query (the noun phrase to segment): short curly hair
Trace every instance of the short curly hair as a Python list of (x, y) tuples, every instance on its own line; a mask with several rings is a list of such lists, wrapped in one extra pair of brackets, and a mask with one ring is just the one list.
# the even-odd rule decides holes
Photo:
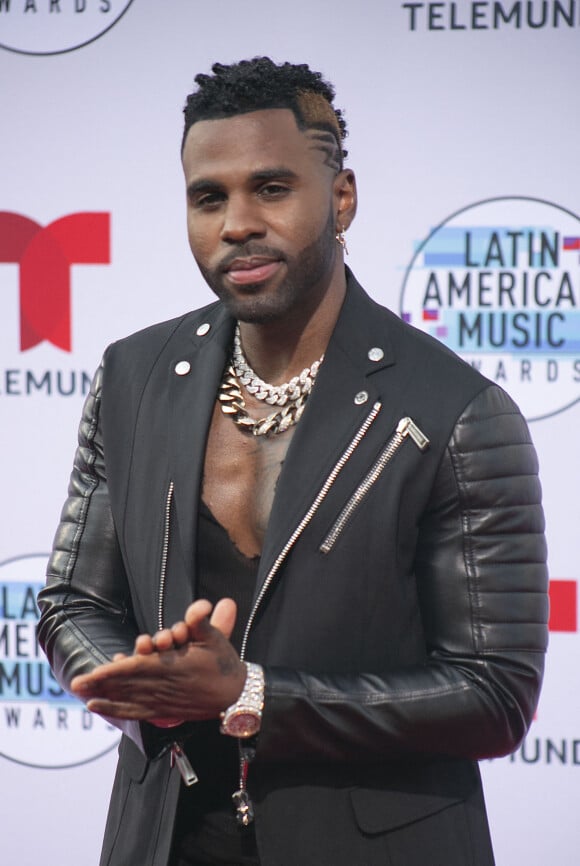
[(263, 56), (229, 65), (214, 63), (212, 67), (213, 75), (199, 74), (194, 79), (199, 88), (188, 96), (183, 110), (185, 123), (182, 141), (182, 151), (188, 131), (197, 121), (226, 118), (249, 112), (274, 108), (286, 108), (292, 110), (299, 129), (316, 129), (331, 133), (336, 141), (340, 166), (347, 153), (342, 144), (347, 135), (346, 124), (341, 110), (333, 106), (335, 91), (331, 84), (324, 80), (321, 73), (312, 71), (307, 64), (295, 65), (287, 62), (277, 65), (268, 57)]

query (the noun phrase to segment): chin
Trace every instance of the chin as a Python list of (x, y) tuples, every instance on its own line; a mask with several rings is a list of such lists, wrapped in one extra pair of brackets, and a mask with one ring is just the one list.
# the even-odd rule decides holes
[(287, 314), (286, 310), (275, 309), (270, 305), (239, 303), (229, 304), (226, 302), (225, 304), (230, 314), (239, 321), (254, 324), (265, 324), (279, 320)]
[(257, 324), (264, 324), (280, 320), (287, 316), (291, 312), (292, 306), (291, 299), (279, 294), (260, 293), (263, 289), (263, 285), (257, 285), (245, 295), (233, 295), (229, 292), (220, 293), (219, 297), (233, 317), (242, 322)]

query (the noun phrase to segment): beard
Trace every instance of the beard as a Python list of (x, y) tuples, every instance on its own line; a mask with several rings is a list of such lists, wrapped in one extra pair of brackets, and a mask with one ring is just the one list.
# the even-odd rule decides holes
[[(277, 249), (252, 240), (234, 247), (218, 268), (207, 268), (197, 262), (202, 275), (210, 288), (224, 304), (231, 315), (239, 321), (258, 324), (273, 322), (295, 314), (307, 314), (314, 311), (324, 296), (331, 280), (336, 256), (335, 219), (332, 210), (324, 227), (318, 237), (295, 256), (289, 256)], [(226, 284), (223, 268), (236, 257), (263, 256), (282, 261), (286, 268), (286, 275), (278, 286), (270, 289), (265, 286), (264, 282), (245, 284), (234, 290)]]

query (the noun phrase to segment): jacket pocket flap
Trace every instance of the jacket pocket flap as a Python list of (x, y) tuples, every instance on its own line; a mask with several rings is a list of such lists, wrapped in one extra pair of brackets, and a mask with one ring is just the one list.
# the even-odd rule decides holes
[(413, 792), (402, 790), (381, 791), (363, 788), (351, 790), (351, 800), (358, 825), (363, 832), (372, 834), (389, 831), (412, 823), (434, 814), (464, 800), (464, 796), (451, 796), (444, 794)]

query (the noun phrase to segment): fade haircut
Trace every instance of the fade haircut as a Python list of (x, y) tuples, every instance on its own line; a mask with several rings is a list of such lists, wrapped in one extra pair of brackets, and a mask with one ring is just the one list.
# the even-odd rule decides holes
[(203, 120), (221, 119), (255, 111), (277, 108), (292, 110), (299, 130), (308, 131), (314, 146), (323, 151), (326, 164), (338, 173), (348, 152), (342, 146), (347, 134), (346, 124), (341, 110), (332, 105), (335, 94), (333, 86), (322, 78), (321, 73), (312, 71), (306, 64), (295, 65), (287, 62), (277, 65), (269, 57), (257, 57), (230, 65), (215, 63), (212, 67), (213, 75), (199, 74), (194, 79), (199, 88), (188, 96), (184, 109), (185, 122), (182, 143), (182, 151), (188, 131), (196, 123)]

